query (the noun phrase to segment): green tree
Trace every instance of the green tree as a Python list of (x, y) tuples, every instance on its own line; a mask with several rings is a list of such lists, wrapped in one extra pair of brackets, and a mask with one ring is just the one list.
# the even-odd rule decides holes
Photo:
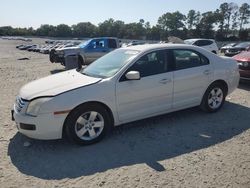
[(99, 24), (98, 28), (98, 32), (99, 36), (112, 36), (112, 30), (114, 22), (114, 19), (110, 18), (111, 19), (106, 20), (102, 23)]
[(36, 35), (41, 36), (56, 36), (56, 31), (54, 30), (56, 30), (55, 26), (50, 25), (46, 24), (42, 25), (36, 30)]
[(229, 4), (225, 2), (226, 3), (221, 4), (219, 9), (216, 10), (215, 13), (217, 15), (219, 23), (220, 32), (223, 33), (225, 28), (225, 24), (226, 18), (227, 17), (229, 16), (227, 15), (229, 10)]
[(95, 36), (97, 31), (97, 27), (91, 23), (89, 22), (82, 22), (72, 26), (72, 35), (75, 37), (93, 37)]
[(4, 27), (0, 27), (0, 35), (5, 36), (9, 36), (13, 35), (14, 31), (14, 29), (10, 26), (2, 26)]
[(191, 29), (193, 29), (193, 27), (196, 27), (200, 21), (200, 14), (199, 10), (197, 13), (195, 10), (190, 10), (187, 15), (187, 19), (186, 20), (187, 24), (187, 28), (190, 30)]
[(125, 30), (125, 24), (124, 22), (120, 20), (116, 20), (113, 24), (112, 29), (112, 35), (119, 38), (123, 38), (123, 35), (124, 37), (126, 31)]
[(209, 38), (214, 38), (214, 33), (215, 35), (214, 28), (214, 23), (215, 25), (218, 21), (218, 19), (215, 13), (211, 11), (210, 11), (203, 13), (202, 16), (200, 23), (198, 24), (196, 30), (197, 28), (197, 33), (200, 37)]
[(69, 25), (63, 24), (59, 24), (61, 25), (57, 25), (56, 28), (56, 36), (61, 37), (68, 37), (72, 36), (72, 32), (71, 27), (67, 26)]
[(249, 23), (250, 15), (250, 5), (246, 3), (244, 3), (239, 9), (239, 16), (240, 26), (240, 30), (242, 30), (244, 25)]
[(245, 30), (240, 30), (239, 32), (239, 36), (240, 40), (248, 40), (249, 35), (250, 31), (249, 29), (243, 29)]
[(184, 22), (186, 18), (185, 15), (182, 14), (178, 11), (171, 13), (166, 13), (159, 17), (158, 21), (158, 25), (163, 29), (174, 33), (176, 31), (179, 29), (183, 29), (185, 26)]
[(143, 39), (146, 35), (146, 31), (141, 22), (137, 23), (130, 23), (125, 25), (125, 36), (124, 36), (125, 38), (136, 39)]

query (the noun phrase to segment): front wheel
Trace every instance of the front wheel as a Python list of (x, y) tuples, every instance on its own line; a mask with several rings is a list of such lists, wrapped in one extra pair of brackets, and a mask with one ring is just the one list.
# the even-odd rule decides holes
[(74, 110), (69, 116), (66, 121), (66, 133), (69, 138), (78, 144), (83, 145), (87, 145), (95, 143), (101, 140), (109, 130), (110, 126), (110, 123), (108, 113), (103, 107), (95, 104), (84, 104), (86, 105), (82, 105)]
[(52, 49), (49, 54), (49, 58), (51, 63), (54, 63), (55, 61), (55, 49)]
[(204, 111), (211, 112), (215, 112), (219, 110), (223, 105), (225, 101), (226, 93), (226, 88), (221, 84), (213, 84), (209, 86), (205, 93), (203, 97), (202, 102), (200, 106)]

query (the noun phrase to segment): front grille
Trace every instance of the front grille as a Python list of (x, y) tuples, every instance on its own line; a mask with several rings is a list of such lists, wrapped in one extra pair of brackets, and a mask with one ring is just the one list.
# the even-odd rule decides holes
[(17, 112), (21, 112), (21, 111), (25, 105), (25, 101), (20, 97), (19, 96), (16, 98), (15, 107)]

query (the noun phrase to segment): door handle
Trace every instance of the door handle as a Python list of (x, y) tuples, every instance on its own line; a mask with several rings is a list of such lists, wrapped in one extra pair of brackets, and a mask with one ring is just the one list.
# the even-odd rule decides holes
[(210, 70), (206, 70), (203, 72), (206, 76), (207, 75), (211, 74), (211, 71)]
[(159, 81), (159, 83), (163, 84), (168, 84), (166, 83), (171, 82), (171, 79), (170, 78), (165, 78)]

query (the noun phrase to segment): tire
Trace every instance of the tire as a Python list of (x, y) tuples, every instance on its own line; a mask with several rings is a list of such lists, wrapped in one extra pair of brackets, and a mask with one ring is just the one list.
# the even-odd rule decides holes
[(109, 116), (109, 114), (105, 108), (100, 105), (94, 104), (83, 104), (72, 111), (69, 115), (65, 122), (65, 129), (67, 137), (72, 141), (73, 141), (77, 144), (82, 145), (88, 145), (96, 143), (103, 139), (105, 135), (109, 132), (111, 126), (111, 122)]
[(227, 92), (225, 86), (222, 86), (224, 85), (217, 83), (213, 83), (215, 84), (210, 85), (206, 91), (204, 95), (201, 103), (200, 106), (203, 111), (210, 112), (210, 113), (217, 112), (223, 105), (225, 101), (225, 99)]
[(81, 70), (83, 65), (84, 65), (84, 61), (82, 57), (79, 55), (78, 56), (77, 67), (77, 71), (80, 71)]
[(56, 50), (52, 49), (49, 54), (50, 62), (53, 63), (55, 62), (55, 51)]
[(83, 59), (79, 54), (78, 57), (78, 63), (82, 65), (84, 65), (85, 64)]

